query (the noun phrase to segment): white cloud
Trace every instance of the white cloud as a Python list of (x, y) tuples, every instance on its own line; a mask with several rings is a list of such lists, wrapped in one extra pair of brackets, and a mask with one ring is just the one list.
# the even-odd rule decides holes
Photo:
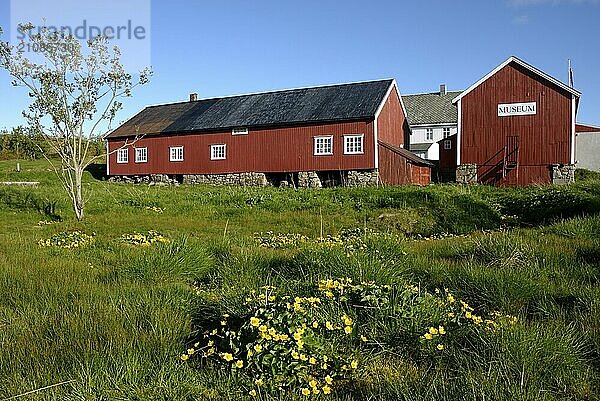
[(524, 25), (528, 23), (529, 23), (529, 17), (526, 15), (520, 15), (514, 17), (512, 22), (516, 25)]

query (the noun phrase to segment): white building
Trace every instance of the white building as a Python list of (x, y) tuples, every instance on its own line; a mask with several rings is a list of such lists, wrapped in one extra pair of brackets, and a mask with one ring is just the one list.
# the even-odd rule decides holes
[(440, 92), (407, 95), (403, 95), (402, 98), (408, 114), (408, 119), (411, 129), (410, 146), (410, 150), (418, 156), (425, 159), (435, 161), (439, 160), (439, 141), (457, 133), (457, 129), (458, 115), (456, 106), (452, 104), (452, 99), (459, 95), (461, 91), (446, 92), (446, 85), (440, 85)]

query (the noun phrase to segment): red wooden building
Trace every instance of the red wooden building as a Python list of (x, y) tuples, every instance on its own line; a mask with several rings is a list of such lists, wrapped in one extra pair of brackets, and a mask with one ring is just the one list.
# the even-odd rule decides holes
[(111, 133), (106, 137), (108, 150), (107, 170), (108, 176), (134, 176), (167, 175), (184, 182), (200, 182), (226, 184), (264, 185), (268, 183), (304, 186), (339, 185), (416, 184), (427, 185), (430, 178), (430, 164), (404, 150), (410, 134), (405, 111), (395, 80), (381, 80), (366, 82), (290, 90), (199, 100), (194, 96), (187, 102), (148, 107)]
[(507, 186), (570, 182), (574, 176), (575, 152), (575, 123), (580, 93), (572, 88), (516, 57), (511, 57), (454, 99), (458, 109), (458, 131), (455, 138), (448, 138), (444, 146), (440, 146), (440, 168), (456, 168), (456, 178), (458, 182), (475, 182)]

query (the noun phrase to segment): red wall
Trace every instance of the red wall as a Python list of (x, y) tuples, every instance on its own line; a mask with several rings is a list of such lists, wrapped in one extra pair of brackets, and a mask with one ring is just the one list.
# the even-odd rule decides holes
[[(566, 164), (570, 163), (571, 146), (571, 94), (549, 83), (516, 64), (510, 63), (461, 99), (461, 164), (474, 163), (478, 165), (478, 176), (481, 182), (500, 185), (525, 185), (551, 182), (550, 165), (555, 163)], [(519, 136), (519, 147), (518, 168), (510, 171), (505, 177), (502, 173), (503, 149), (506, 144), (507, 136)], [(537, 115), (497, 117), (497, 104), (529, 102), (537, 101)]]
[(577, 133), (594, 132), (600, 132), (600, 127), (593, 126), (582, 124), (576, 124), (576, 131)]
[[(230, 131), (224, 132), (198, 134), (149, 136), (142, 138), (129, 148), (129, 164), (116, 164), (116, 152), (109, 156), (109, 175), (179, 174), (213, 174), (243, 172), (287, 172), (310, 171), (333, 171), (375, 168), (373, 121), (268, 129), (250, 130), (248, 135), (232, 135)], [(343, 134), (364, 134), (364, 155), (343, 155)], [(333, 156), (314, 156), (314, 142), (313, 137), (319, 135), (334, 135)], [(227, 144), (227, 160), (210, 161), (210, 144)], [(184, 162), (169, 162), (169, 147), (184, 145)], [(148, 147), (148, 163), (135, 163), (134, 147)], [(124, 144), (123, 140), (109, 140), (110, 153)]]
[(377, 120), (378, 134), (378, 140), (384, 142), (397, 146), (403, 145), (405, 142), (404, 138), (406, 121), (406, 117), (403, 112), (396, 87), (394, 86), (379, 115)]
[(428, 185), (431, 179), (431, 168), (426, 166), (421, 166), (411, 163), (408, 159), (385, 146), (379, 145), (380, 180), (383, 185), (403, 185), (407, 184)]

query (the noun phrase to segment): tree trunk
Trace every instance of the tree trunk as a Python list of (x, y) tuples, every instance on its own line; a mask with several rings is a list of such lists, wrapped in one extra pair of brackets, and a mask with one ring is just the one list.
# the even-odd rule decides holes
[(82, 194), (82, 179), (83, 171), (76, 170), (75, 175), (75, 186), (73, 195), (72, 200), (73, 198), (73, 204), (74, 210), (77, 220), (82, 221), (84, 214), (84, 204)]

